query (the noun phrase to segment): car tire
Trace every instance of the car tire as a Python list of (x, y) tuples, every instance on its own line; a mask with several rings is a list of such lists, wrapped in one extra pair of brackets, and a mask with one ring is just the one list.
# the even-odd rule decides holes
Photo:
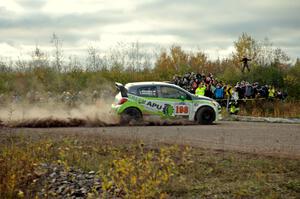
[(212, 124), (215, 119), (215, 111), (210, 107), (203, 107), (201, 108), (197, 111), (196, 118), (197, 123), (204, 125), (207, 125)]
[(141, 122), (142, 120), (142, 115), (140, 111), (138, 109), (134, 108), (128, 108), (126, 109), (125, 109), (121, 115), (120, 120), (120, 124), (123, 125), (136, 124)]

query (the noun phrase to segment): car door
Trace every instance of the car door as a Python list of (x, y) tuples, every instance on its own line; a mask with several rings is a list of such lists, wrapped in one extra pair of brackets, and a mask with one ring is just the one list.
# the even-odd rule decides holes
[(163, 113), (164, 104), (163, 103), (158, 97), (157, 86), (155, 85), (145, 85), (137, 87), (135, 95), (136, 94), (137, 95), (139, 99), (138, 100), (139, 104), (143, 106), (143, 114), (144, 116), (151, 115), (157, 115), (161, 116)]
[(160, 85), (158, 89), (159, 98), (161, 98), (164, 103), (164, 113), (166, 116), (178, 118), (188, 118), (190, 114), (192, 101), (191, 96), (186, 93), (178, 88), (166, 85)]

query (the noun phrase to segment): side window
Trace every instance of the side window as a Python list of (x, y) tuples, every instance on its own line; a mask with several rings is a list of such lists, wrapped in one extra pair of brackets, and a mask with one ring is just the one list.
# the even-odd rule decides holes
[(182, 96), (183, 96), (187, 99), (191, 98), (185, 93), (178, 89), (171, 87), (165, 86), (161, 86), (160, 88), (161, 94), (163, 98), (167, 98), (178, 99)]
[(138, 96), (147, 97), (157, 97), (157, 90), (155, 86), (149, 86), (147, 87), (142, 87), (137, 89), (137, 94)]
[(137, 91), (136, 87), (130, 87), (126, 89), (128, 90), (128, 92), (132, 94), (137, 95)]

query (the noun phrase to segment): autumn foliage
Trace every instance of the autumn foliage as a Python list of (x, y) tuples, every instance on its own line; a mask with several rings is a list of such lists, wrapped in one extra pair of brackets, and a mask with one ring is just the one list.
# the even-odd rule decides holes
[[(288, 93), (289, 97), (294, 98), (300, 98), (299, 88), (300, 84), (300, 61), (298, 58), (296, 63), (291, 62), (289, 56), (282, 50), (276, 47), (267, 39), (259, 41), (244, 32), (233, 44), (235, 51), (227, 57), (214, 60), (209, 59), (208, 55), (202, 50), (187, 50), (178, 45), (173, 45), (167, 49), (157, 49), (154, 55), (142, 49), (138, 42), (131, 45), (122, 45), (118, 46), (108, 54), (103, 56), (95, 47), (88, 47), (87, 60), (81, 60), (75, 56), (71, 56), (68, 60), (63, 59), (62, 52), (63, 45), (56, 40), (56, 50), (52, 57), (43, 52), (37, 47), (32, 53), (32, 60), (20, 60), (13, 62), (9, 62), (2, 59), (0, 62), (0, 93), (9, 94), (17, 94), (22, 95), (32, 90), (37, 91), (60, 93), (64, 91), (77, 92), (81, 90), (92, 90), (96, 89), (100, 90), (108, 84), (111, 84), (116, 81), (124, 83), (138, 81), (170, 81), (175, 74), (181, 75), (186, 72), (205, 73), (205, 74), (212, 73), (219, 79), (231, 84), (235, 83), (242, 80), (264, 84), (274, 85)], [(242, 64), (240, 61), (243, 55), (251, 59), (250, 66), (251, 72), (241, 73)], [(57, 35), (54, 39), (58, 40)]]

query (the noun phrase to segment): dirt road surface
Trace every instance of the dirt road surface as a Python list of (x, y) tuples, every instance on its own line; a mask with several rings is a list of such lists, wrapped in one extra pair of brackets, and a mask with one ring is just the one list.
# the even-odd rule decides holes
[(141, 126), (119, 127), (112, 127), (90, 128), (86, 127), (68, 128), (4, 128), (0, 129), (0, 139), (10, 134), (22, 134), (39, 135), (48, 134), (55, 135), (78, 135), (95, 136), (95, 139), (101, 139), (101, 136), (122, 139), (142, 140), (146, 143), (154, 143), (158, 142), (174, 144), (181, 144), (208, 149), (224, 150), (246, 152), (280, 156), (287, 156), (296, 158), (300, 158), (300, 124), (259, 123), (253, 122), (218, 122), (217, 124), (205, 126), (199, 125), (175, 126)]

